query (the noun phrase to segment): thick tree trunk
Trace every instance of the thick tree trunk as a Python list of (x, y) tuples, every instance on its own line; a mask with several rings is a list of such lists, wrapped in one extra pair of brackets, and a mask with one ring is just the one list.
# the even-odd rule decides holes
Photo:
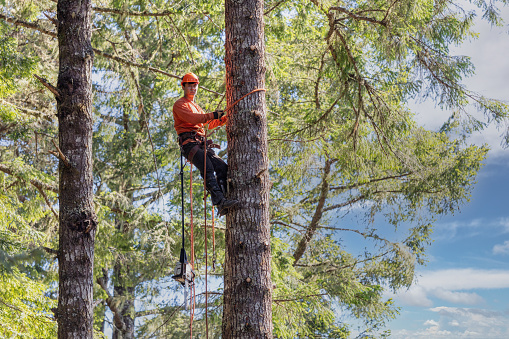
[(92, 149), (92, 96), (91, 75), (93, 56), (91, 44), (91, 0), (59, 0), (57, 7), (59, 51), (59, 69), (57, 89), (59, 93), (57, 105), (59, 124), (59, 147), (66, 160), (60, 160), (59, 169), (59, 282), (59, 293), (57, 314), (58, 328), (58, 338), (93, 338), (93, 280), (94, 246), (96, 227), (96, 217), (93, 204)]
[[(265, 98), (265, 92), (257, 92), (243, 99), (230, 113), (227, 131), (229, 150), (228, 154), (229, 174), (231, 181), (231, 197), (240, 201), (240, 206), (227, 215), (224, 304), (222, 338), (272, 338), (272, 296), (269, 209), (269, 197), (270, 183), (268, 174), (267, 129)], [(230, 105), (242, 96), (257, 88), (264, 88), (265, 82), (263, 0), (226, 0), (225, 5), (226, 35), (226, 55), (225, 59), (227, 78), (226, 85), (227, 100)]]

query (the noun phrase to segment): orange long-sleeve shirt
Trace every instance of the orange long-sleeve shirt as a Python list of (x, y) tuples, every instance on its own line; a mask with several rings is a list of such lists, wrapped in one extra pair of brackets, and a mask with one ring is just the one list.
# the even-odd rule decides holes
[(227, 120), (227, 116), (224, 116), (220, 119), (214, 119), (214, 113), (205, 113), (199, 105), (185, 97), (182, 97), (175, 102), (173, 106), (174, 127), (175, 127), (177, 134), (194, 131), (199, 135), (205, 136), (205, 132), (203, 126), (209, 121), (208, 130), (225, 124)]

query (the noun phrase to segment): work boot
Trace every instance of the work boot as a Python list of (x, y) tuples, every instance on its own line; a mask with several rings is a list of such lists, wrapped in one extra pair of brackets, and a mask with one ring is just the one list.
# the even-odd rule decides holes
[(223, 192), (222, 191), (215, 179), (216, 178), (211, 176), (206, 182), (207, 190), (210, 194), (211, 195), (212, 203), (215, 206), (219, 205), (220, 203), (224, 198)]
[(219, 186), (223, 193), (223, 194), (225, 197), (228, 196), (228, 189), (225, 181), (220, 179), (217, 180)]
[(217, 205), (218, 209), (218, 216), (220, 217), (227, 214), (231, 208), (239, 204), (238, 200), (223, 198), (219, 204)]
[(214, 176), (210, 176), (207, 181), (207, 189), (211, 195), (213, 205), (218, 207), (218, 216), (226, 215), (231, 208), (238, 204), (237, 200), (228, 199), (224, 196), (223, 191), (218, 184)]

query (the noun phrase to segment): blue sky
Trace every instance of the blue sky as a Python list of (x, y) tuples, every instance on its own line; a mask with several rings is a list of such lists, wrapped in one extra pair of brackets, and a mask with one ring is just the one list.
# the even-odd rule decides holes
[[(461, 212), (438, 220), (433, 236), (435, 240), (428, 251), (428, 264), (417, 271), (417, 283), (408, 290), (392, 296), (402, 308), (400, 316), (388, 324), (394, 339), (412, 338), (417, 339), (454, 338), (509, 339), (509, 209), (507, 205), (507, 193), (509, 189), (509, 182), (506, 177), (509, 167), (509, 151), (500, 146), (502, 130), (494, 127), (475, 135), (470, 139), (472, 143), (481, 144), (486, 143), (491, 146), (488, 160), (478, 176), (478, 182), (472, 193), (471, 201), (462, 208)], [(479, 39), (464, 44), (453, 49), (452, 54), (470, 56), (476, 68), (476, 75), (463, 82), (471, 89), (489, 97), (509, 100), (509, 26), (491, 28), (488, 24), (479, 22), (475, 29), (479, 34)], [(418, 114), (418, 121), (428, 128), (438, 129), (449, 113), (436, 109), (432, 103), (411, 106)], [(502, 12), (505, 22), (509, 24), (509, 9), (505, 8)]]

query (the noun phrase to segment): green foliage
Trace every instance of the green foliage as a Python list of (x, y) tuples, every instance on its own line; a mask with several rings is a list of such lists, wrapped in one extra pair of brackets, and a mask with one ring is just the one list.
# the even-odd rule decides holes
[(318, 331), (333, 331), (335, 318), (331, 306), (331, 302), (326, 300), (319, 284), (315, 283), (304, 283), (302, 275), (293, 266), (294, 259), (287, 253), (289, 245), (274, 237), (272, 243), (272, 282), (275, 287), (273, 295), (273, 304), (274, 336), (280, 338), (288, 338), (313, 336)]
[(56, 323), (53, 319), (50, 308), (56, 306), (56, 301), (44, 296), (44, 292), (48, 286), (34, 281), (25, 275), (16, 270), (7, 272), (0, 267), (0, 321), (3, 325), (0, 329), (0, 335), (4, 338), (52, 338), (56, 337)]
[[(1, 22), (0, 26), (0, 98), (1, 98), (14, 93), (17, 87), (16, 82), (22, 78), (30, 76), (34, 69), (37, 61), (36, 58), (30, 57), (17, 53), (17, 47), (18, 43), (16, 39), (7, 35), (8, 30), (5, 23)], [(0, 118), (4, 119), (3, 113)]]

